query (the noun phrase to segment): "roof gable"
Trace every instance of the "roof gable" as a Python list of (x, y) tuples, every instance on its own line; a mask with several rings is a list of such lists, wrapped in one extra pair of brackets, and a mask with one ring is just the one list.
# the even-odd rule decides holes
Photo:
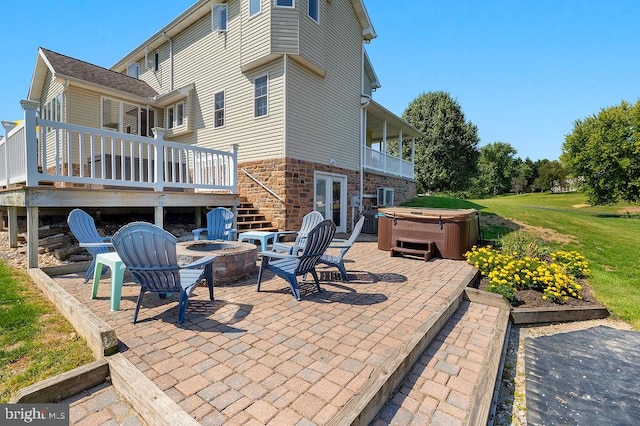
[(32, 100), (39, 100), (43, 87), (47, 71), (51, 72), (55, 78), (66, 79), (82, 82), (129, 94), (140, 97), (147, 98), (156, 96), (157, 92), (144, 81), (64, 55), (40, 47), (28, 98)]

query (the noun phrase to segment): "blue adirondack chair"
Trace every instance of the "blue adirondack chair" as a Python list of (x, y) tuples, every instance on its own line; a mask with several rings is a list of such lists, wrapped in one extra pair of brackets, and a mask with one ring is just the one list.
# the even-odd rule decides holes
[(87, 283), (92, 276), (94, 272), (96, 261), (96, 255), (109, 252), (112, 248), (111, 237), (107, 236), (101, 236), (98, 232), (96, 228), (94, 219), (84, 211), (80, 209), (74, 209), (69, 214), (67, 220), (68, 225), (72, 233), (79, 243), (83, 247), (92, 255), (93, 259), (85, 275), (85, 283)]
[(183, 323), (189, 298), (203, 278), (207, 279), (209, 287), (210, 297), (213, 301), (213, 271), (212, 267), (214, 256), (204, 257), (188, 265), (181, 267), (177, 264), (176, 243), (176, 237), (156, 225), (144, 222), (132, 222), (119, 229), (113, 236), (112, 240), (115, 249), (136, 282), (141, 285), (140, 291), (133, 316), (132, 323), (136, 323), (139, 310), (145, 293), (158, 293), (162, 299), (167, 293), (180, 293), (179, 304), (178, 323)]
[[(274, 242), (272, 248), (275, 251), (291, 253), (292, 248), (295, 246), (303, 246), (305, 243), (307, 235), (314, 227), (324, 220), (324, 218), (320, 212), (316, 211), (312, 211), (303, 217), (301, 228), (299, 231), (285, 231), (277, 232), (274, 237)], [(292, 243), (281, 242), (280, 237), (288, 235), (296, 235), (295, 241)]]
[(206, 216), (207, 222), (207, 227), (193, 230), (194, 240), (200, 240), (204, 232), (205, 234), (204, 239), (213, 240), (225, 240), (230, 241), (235, 239), (237, 231), (233, 226), (234, 213), (226, 208), (219, 207), (209, 211)]
[(266, 251), (261, 253), (262, 259), (258, 275), (257, 286), (257, 291), (260, 291), (262, 277), (265, 270), (273, 271), (277, 275), (287, 280), (294, 296), (299, 302), (300, 298), (300, 292), (297, 277), (310, 273), (313, 277), (318, 291), (321, 291), (319, 280), (315, 267), (321, 257), (329, 245), (335, 234), (335, 225), (332, 220), (324, 220), (315, 226), (306, 236), (305, 246), (294, 246), (291, 251), (291, 254), (275, 251)]
[[(365, 218), (363, 215), (356, 224), (349, 238), (350, 239), (334, 239), (328, 247), (329, 251), (323, 254), (320, 259), (319, 262), (327, 265), (336, 267), (339, 269), (343, 281), (349, 281), (348, 275), (344, 263), (344, 257), (347, 252), (352, 246), (361, 232)], [(331, 249), (337, 249), (339, 250), (337, 254), (330, 254)]]

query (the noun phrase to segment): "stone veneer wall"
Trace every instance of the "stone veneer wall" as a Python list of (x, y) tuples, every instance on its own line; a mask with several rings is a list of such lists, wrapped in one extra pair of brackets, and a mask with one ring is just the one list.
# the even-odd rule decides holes
[[(316, 171), (346, 175), (347, 181), (348, 223), (351, 224), (351, 211), (350, 196), (358, 193), (359, 179), (359, 172), (311, 162), (287, 158), (288, 159), (274, 159), (250, 162), (239, 163), (238, 188), (240, 195), (246, 197), (270, 221), (281, 230), (299, 229), (304, 215), (313, 210), (314, 186), (314, 172)], [(243, 169), (285, 200), (284, 204), (279, 201), (242, 172)]]
[[(304, 215), (313, 210), (314, 184), (314, 171), (338, 174), (347, 176), (347, 201), (348, 205), (347, 218), (347, 229), (351, 231), (352, 215), (351, 197), (359, 193), (359, 172), (322, 164), (307, 161), (285, 158), (239, 163), (238, 188), (240, 195), (246, 197), (275, 226), (282, 230), (299, 229)], [(365, 195), (376, 195), (378, 187), (394, 187), (394, 203), (398, 205), (416, 196), (416, 182), (385, 175), (369, 173), (365, 173), (364, 190)], [(285, 200), (284, 204), (257, 184), (244, 173), (243, 169)], [(364, 198), (364, 209), (367, 210), (376, 204), (376, 198)]]
[(369, 210), (377, 204), (377, 188), (382, 187), (390, 187), (394, 188), (394, 205), (399, 205), (415, 197), (417, 193), (416, 185), (415, 181), (403, 179), (382, 174), (378, 174), (369, 172), (365, 172), (364, 181), (364, 194), (367, 195), (372, 196), (372, 198), (364, 198), (363, 203), (364, 211)]

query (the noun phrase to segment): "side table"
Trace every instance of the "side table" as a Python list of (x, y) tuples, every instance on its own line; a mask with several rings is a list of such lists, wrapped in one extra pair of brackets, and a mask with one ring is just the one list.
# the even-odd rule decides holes
[(92, 287), (91, 299), (95, 299), (97, 295), (98, 287), (104, 264), (110, 268), (111, 268), (111, 311), (118, 311), (120, 306), (124, 272), (126, 268), (123, 262), (116, 252), (110, 252), (108, 253), (101, 253), (96, 256), (96, 262)]
[(260, 231), (248, 231), (238, 234), (238, 242), (247, 241), (252, 242), (256, 240), (260, 241), (260, 248), (261, 252), (267, 251), (268, 241), (273, 240), (275, 236), (276, 232)]

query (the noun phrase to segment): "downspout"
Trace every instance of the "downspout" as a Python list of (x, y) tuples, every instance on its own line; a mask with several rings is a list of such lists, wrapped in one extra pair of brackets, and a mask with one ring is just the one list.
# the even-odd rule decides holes
[[(363, 39), (361, 53), (361, 93), (363, 93), (361, 96), (360, 131), (360, 180), (359, 184), (360, 188), (359, 193), (359, 203), (358, 210), (361, 215), (363, 211), (364, 175), (365, 148), (366, 144), (366, 108), (370, 103), (371, 97), (364, 94), (364, 77), (365, 69), (364, 71), (365, 57), (365, 43), (369, 43)], [(352, 217), (352, 222), (355, 222), (355, 218)]]

